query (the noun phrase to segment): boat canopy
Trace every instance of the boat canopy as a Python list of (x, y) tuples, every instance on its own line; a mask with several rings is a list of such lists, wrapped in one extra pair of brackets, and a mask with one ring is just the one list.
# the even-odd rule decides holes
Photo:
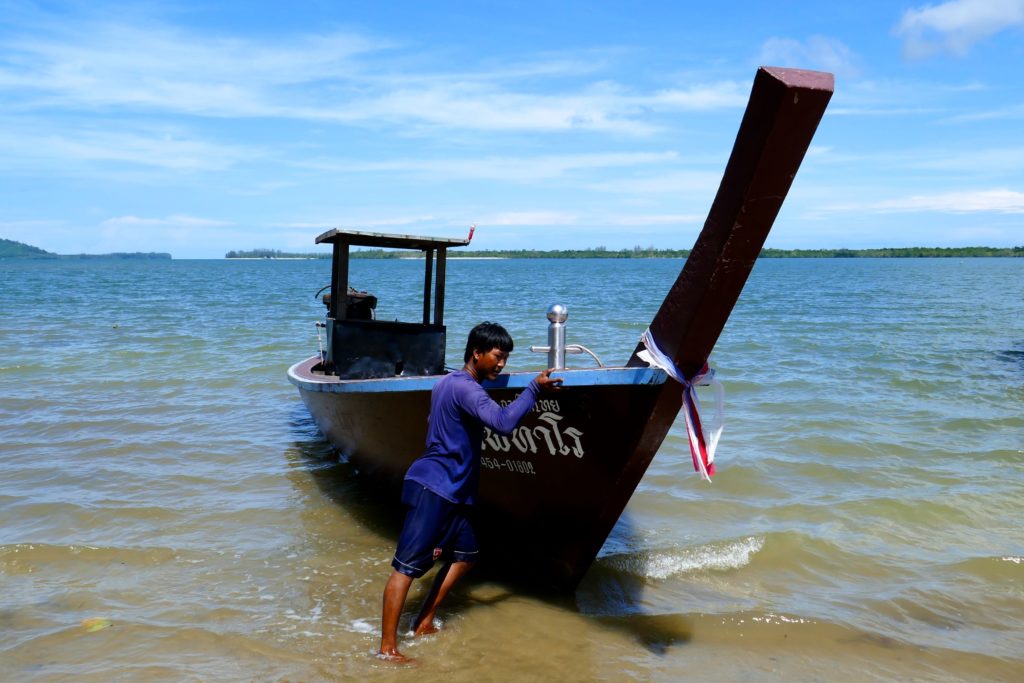
[[(331, 229), (318, 236), (315, 240), (316, 244), (328, 243), (333, 245), (333, 255), (330, 317), (339, 320), (346, 318), (345, 308), (341, 303), (347, 290), (350, 246), (384, 247), (417, 250), (425, 253), (425, 264), (422, 325), (430, 325), (431, 293), (433, 288), (433, 325), (443, 325), (444, 291), (447, 247), (468, 246), (472, 233), (465, 239), (378, 233), (349, 230)], [(436, 251), (436, 268), (434, 263)]]
[(439, 249), (456, 246), (465, 246), (469, 244), (469, 238), (464, 239), (367, 232), (347, 230), (331, 229), (318, 236), (315, 241), (317, 244), (326, 243), (345, 243), (352, 246), (363, 246), (410, 249), (426, 251), (426, 250)]
[[(324, 366), (326, 372), (346, 378), (360, 379), (402, 375), (429, 375), (443, 372), (445, 345), (445, 328), (443, 322), (447, 248), (469, 245), (472, 233), (465, 239), (377, 233), (348, 230), (331, 229), (319, 235), (314, 242), (332, 245), (331, 293), (328, 306), (328, 346)], [(406, 249), (423, 252), (425, 263), (422, 308), (422, 322), (391, 322), (361, 319), (348, 287), (350, 246)]]

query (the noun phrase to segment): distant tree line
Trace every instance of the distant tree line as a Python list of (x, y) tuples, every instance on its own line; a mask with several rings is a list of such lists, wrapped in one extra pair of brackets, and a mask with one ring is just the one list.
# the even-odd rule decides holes
[[(686, 258), (689, 254), (689, 250), (657, 249), (653, 247), (642, 248), (638, 246), (631, 249), (609, 250), (604, 247), (585, 249), (561, 250), (484, 250), (480, 251), (457, 249), (448, 249), (447, 254), (448, 258), (568, 258), (572, 259), (587, 258)], [(331, 251), (308, 253), (285, 252), (273, 249), (254, 249), (252, 250), (233, 250), (226, 253), (224, 258), (259, 259), (291, 258), (324, 259), (331, 259)], [(354, 249), (350, 251), (350, 259), (387, 259), (416, 258), (420, 252), (413, 250), (377, 249)]]
[(961, 257), (1024, 257), (1024, 246), (1008, 248), (982, 247), (916, 247), (865, 249), (821, 249), (817, 250), (797, 249), (792, 250), (772, 249), (762, 249), (760, 256), (764, 258), (906, 258)]
[(280, 250), (270, 249), (253, 249), (251, 250), (235, 250), (229, 251), (225, 254), (225, 258), (230, 259), (276, 259), (280, 258), (293, 259), (297, 258), (316, 259), (331, 259), (331, 251), (316, 253), (298, 253), (284, 252)]
[(157, 252), (114, 252), (105, 254), (67, 254), (57, 255), (58, 259), (77, 260), (168, 260), (172, 259), (171, 253)]
[[(919, 247), (860, 249), (761, 249), (760, 258), (912, 258), (935, 257), (1024, 257), (1024, 246), (1003, 248), (989, 247)], [(510, 259), (533, 258), (581, 259), (590, 258), (609, 258), (620, 259), (643, 258), (688, 258), (690, 250), (682, 249), (678, 250), (636, 246), (631, 249), (611, 250), (601, 246), (595, 248), (556, 250), (470, 250), (448, 249), (448, 258), (506, 258)], [(255, 249), (246, 251), (228, 251), (225, 258), (267, 259), (288, 258), (331, 259), (331, 252), (305, 253), (293, 253), (270, 249)], [(350, 259), (386, 259), (409, 258), (418, 252), (408, 250), (356, 249), (350, 251)]]

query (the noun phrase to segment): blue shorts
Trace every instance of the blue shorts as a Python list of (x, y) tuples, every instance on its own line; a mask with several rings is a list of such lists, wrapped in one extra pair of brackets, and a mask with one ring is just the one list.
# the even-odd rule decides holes
[(468, 506), (456, 504), (438, 495), (418, 482), (407, 480), (403, 483), (402, 502), (408, 508), (392, 565), (395, 570), (414, 578), (422, 577), (438, 559), (474, 562), (478, 559), (478, 549), (472, 524), (468, 516)]

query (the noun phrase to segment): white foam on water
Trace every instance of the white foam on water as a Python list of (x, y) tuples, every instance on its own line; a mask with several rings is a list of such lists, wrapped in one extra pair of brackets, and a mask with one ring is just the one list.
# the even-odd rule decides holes
[(764, 537), (748, 537), (733, 542), (707, 545), (670, 551), (652, 551), (636, 554), (611, 557), (606, 560), (614, 567), (646, 578), (663, 579), (680, 574), (712, 570), (722, 571), (736, 569), (749, 564), (751, 556), (762, 549), (765, 541)]
[(777, 624), (781, 623), (788, 624), (803, 624), (812, 623), (812, 620), (796, 617), (790, 617), (773, 613), (769, 613), (763, 616), (755, 616), (751, 618), (751, 622), (756, 622), (772, 624)]
[(364, 619), (358, 618), (348, 623), (346, 628), (351, 632), (364, 634), (375, 633), (378, 628)]
[(1020, 564), (1024, 563), (1024, 557), (1010, 556), (1001, 557), (1002, 561), (1011, 562), (1015, 564)]
[[(444, 623), (439, 617), (435, 617), (432, 621), (432, 624), (435, 629), (440, 630), (444, 629)], [(415, 635), (414, 630), (412, 629), (410, 623), (410, 629), (406, 631), (404, 635), (409, 638), (413, 638)]]

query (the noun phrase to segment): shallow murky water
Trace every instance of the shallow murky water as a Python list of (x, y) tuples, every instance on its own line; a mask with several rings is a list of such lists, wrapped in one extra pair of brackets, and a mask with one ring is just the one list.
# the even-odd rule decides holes
[[(680, 425), (674, 427), (595, 566), (574, 596), (539, 596), (477, 578), (452, 598), (439, 635), (405, 645), (423, 676), (453, 680), (1019, 680), (1024, 664), (1024, 259), (761, 261), (711, 359), (727, 389), (727, 426), (718, 454), (719, 474), (710, 487), (693, 474)], [(152, 262), (0, 262), (0, 658), (4, 680), (282, 680), (403, 679), (410, 674), (369, 656), (377, 642), (380, 597), (397, 530), (393, 506), (372, 494), (321, 438), (283, 372), (316, 349), (314, 292), (329, 279), (327, 262), (184, 261)], [(484, 317), (506, 323), (518, 342), (511, 368), (537, 367), (544, 359), (525, 350), (546, 339), (544, 311), (553, 300), (570, 305), (569, 340), (584, 343), (610, 364), (625, 360), (682, 264), (671, 261), (449, 261), (447, 321), (451, 341)], [(352, 282), (379, 294), (381, 317), (418, 318), (421, 275), (416, 263), (355, 261)], [(457, 364), (462, 348), (449, 344), (449, 362)]]

